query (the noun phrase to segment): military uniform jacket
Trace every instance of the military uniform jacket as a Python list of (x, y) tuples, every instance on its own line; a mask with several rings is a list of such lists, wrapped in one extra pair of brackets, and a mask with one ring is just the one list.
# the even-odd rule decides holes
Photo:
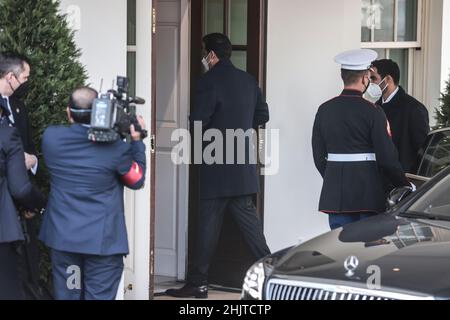
[[(320, 199), (319, 210), (326, 213), (339, 213), (384, 212), (386, 200), (380, 170), (384, 172), (393, 185), (398, 186), (409, 185), (399, 161), (398, 154), (390, 136), (390, 129), (385, 115), (381, 108), (363, 99), (361, 91), (344, 90), (341, 95), (325, 103), (319, 108), (314, 124), (312, 142), (314, 160), (317, 168), (324, 179), (322, 191)], [(327, 160), (329, 154), (372, 154), (376, 154), (376, 161), (346, 162), (332, 162)]]

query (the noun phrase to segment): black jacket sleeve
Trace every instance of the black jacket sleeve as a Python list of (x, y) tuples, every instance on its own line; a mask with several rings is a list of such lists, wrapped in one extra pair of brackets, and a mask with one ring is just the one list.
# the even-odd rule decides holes
[(215, 89), (211, 81), (206, 81), (208, 80), (204, 77), (199, 80), (196, 92), (195, 103), (194, 110), (190, 118), (191, 124), (193, 127), (194, 122), (202, 122), (202, 127), (204, 128), (208, 126), (215, 111), (217, 102)]
[(18, 131), (15, 129), (10, 131), (11, 132), (10, 137), (6, 139), (5, 147), (7, 156), (6, 159), (6, 173), (9, 191), (13, 199), (19, 204), (26, 209), (29, 210), (41, 209), (45, 207), (46, 203), (45, 197), (30, 183), (25, 165), (24, 152)]
[[(27, 108), (23, 102), (19, 98), (11, 97), (9, 101), (14, 115), (15, 122), (15, 126), (19, 131), (22, 141), (24, 150), (29, 154), (37, 156), (37, 152), (36, 147), (33, 140), (33, 132)], [(15, 111), (19, 110), (20, 112)]]
[(312, 140), (312, 144), (313, 154), (315, 165), (318, 170), (323, 178), (325, 175), (326, 168), (327, 162), (327, 152), (326, 145), (321, 133), (320, 126), (320, 117), (319, 112), (316, 116), (313, 128)]
[(419, 105), (414, 108), (410, 114), (410, 120), (409, 133), (411, 137), (411, 141), (414, 152), (417, 153), (423, 146), (427, 139), (430, 130), (429, 123), (429, 115), (427, 109), (423, 105)]
[(400, 163), (398, 152), (389, 134), (389, 124), (385, 115), (381, 108), (377, 108), (374, 114), (374, 120), (371, 134), (378, 165), (395, 187), (407, 186), (410, 185)]
[(266, 123), (269, 121), (269, 109), (267, 104), (263, 99), (261, 90), (258, 86), (257, 91), (257, 103), (255, 111), (253, 127), (257, 130), (257, 127)]

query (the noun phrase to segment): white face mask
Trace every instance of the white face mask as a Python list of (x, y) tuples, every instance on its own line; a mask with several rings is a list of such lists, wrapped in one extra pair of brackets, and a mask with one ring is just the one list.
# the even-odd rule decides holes
[(380, 83), (380, 84), (370, 83), (368, 88), (364, 96), (365, 99), (373, 103), (375, 103), (380, 100), (382, 96), (384, 91), (387, 89), (387, 86), (383, 89), (382, 90), (380, 85), (381, 83), (385, 82), (386, 78), (384, 78)]

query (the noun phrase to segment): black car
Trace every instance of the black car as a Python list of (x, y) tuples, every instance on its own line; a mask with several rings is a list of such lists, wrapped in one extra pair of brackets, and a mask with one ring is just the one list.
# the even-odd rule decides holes
[(415, 171), (408, 174), (408, 177), (418, 186), (422, 185), (425, 182), (450, 165), (450, 128), (445, 128), (433, 131), (429, 135), (423, 149), (419, 152), (418, 159)]
[[(303, 244), (287, 249), (266, 257), (252, 266), (247, 273), (243, 286), (242, 299), (249, 300), (393, 300), (450, 299), (450, 168), (442, 170), (450, 164), (450, 129), (434, 131), (431, 135), (416, 174), (411, 176), (427, 182), (415, 193), (410, 194), (407, 188), (399, 189), (392, 193), (391, 202), (396, 204), (387, 213), (334, 230)], [(428, 178), (437, 172), (440, 172), (433, 179)]]

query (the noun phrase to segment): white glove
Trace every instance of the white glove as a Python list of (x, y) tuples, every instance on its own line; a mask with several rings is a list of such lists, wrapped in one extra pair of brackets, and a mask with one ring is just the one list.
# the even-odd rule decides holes
[(412, 192), (416, 192), (417, 190), (417, 189), (416, 185), (411, 182), (410, 183), (412, 188)]

